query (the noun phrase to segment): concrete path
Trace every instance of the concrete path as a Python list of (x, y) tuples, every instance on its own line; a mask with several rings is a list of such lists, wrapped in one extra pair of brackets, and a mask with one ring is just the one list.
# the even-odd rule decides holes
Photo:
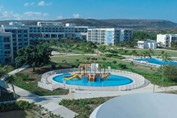
[(177, 90), (177, 86), (165, 87), (160, 87), (156, 85), (154, 88), (154, 85), (150, 84), (148, 86), (141, 88), (131, 90), (125, 91), (81, 91), (75, 90), (72, 94), (73, 99), (78, 99), (91, 98), (104, 97), (108, 97), (119, 96), (128, 94), (143, 93), (153, 93), (153, 88), (155, 91), (156, 92), (165, 92)]
[[(15, 87), (15, 91), (17, 95), (22, 96), (17, 100), (22, 100), (30, 102), (33, 102), (40, 105), (45, 108), (49, 111), (50, 111), (54, 114), (59, 115), (64, 118), (75, 118), (73, 117), (77, 115), (78, 114), (74, 112), (67, 108), (63, 106), (59, 105), (59, 102), (64, 98), (66, 97), (61, 98), (63, 97), (61, 96), (39, 96), (28, 91), (23, 89), (16, 86)], [(10, 91), (12, 91), (12, 89), (10, 85), (8, 89)]]

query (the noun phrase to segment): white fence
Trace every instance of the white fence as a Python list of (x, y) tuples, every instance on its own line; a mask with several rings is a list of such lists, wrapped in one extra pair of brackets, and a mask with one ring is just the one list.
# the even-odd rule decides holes
[[(80, 70), (76, 68), (77, 69), (73, 68), (75, 69), (63, 69), (51, 71), (48, 72), (43, 74), (40, 82), (38, 82), (38, 86), (42, 88), (44, 88), (50, 90), (54, 90), (60, 88), (66, 88), (70, 89), (87, 90), (97, 90), (101, 91), (102, 90), (107, 91), (111, 90), (120, 91), (118, 90), (123, 91), (130, 90), (142, 87), (146, 85), (147, 83), (146, 79), (142, 76), (138, 74), (131, 72), (119, 70), (115, 70), (111, 69), (112, 70), (105, 69), (107, 70), (101, 70), (101, 73), (105, 71), (105, 72), (109, 72), (109, 73), (117, 75), (126, 77), (131, 79), (134, 81), (131, 83), (126, 85), (114, 86), (105, 86), (101, 87), (91, 86), (84, 86), (72, 85), (61, 83), (59, 83), (53, 80), (53, 76), (54, 77), (58, 74), (66, 73), (71, 72), (75, 72)], [(99, 72), (100, 74), (100, 71)]]

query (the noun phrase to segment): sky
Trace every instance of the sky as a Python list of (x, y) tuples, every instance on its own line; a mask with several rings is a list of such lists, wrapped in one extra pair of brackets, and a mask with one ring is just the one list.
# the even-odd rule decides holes
[(177, 23), (177, 0), (0, 0), (0, 20), (54, 20), (59, 19), (78, 18), (82, 18), (86, 19), (90, 18), (95, 19), (158, 19), (169, 20)]

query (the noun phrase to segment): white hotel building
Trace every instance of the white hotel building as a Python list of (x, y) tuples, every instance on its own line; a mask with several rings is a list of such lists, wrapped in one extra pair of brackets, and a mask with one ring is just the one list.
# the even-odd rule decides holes
[(129, 40), (132, 39), (132, 30), (128, 29), (111, 28), (110, 28), (90, 28), (92, 29), (88, 29), (87, 40), (88, 41), (89, 41), (100, 44), (110, 45), (114, 45), (116, 42)]
[(55, 39), (53, 40), (64, 39), (68, 39), (77, 38), (86, 39), (87, 33), (87, 31), (89, 27), (87, 26), (76, 26), (76, 25), (71, 23), (67, 23), (64, 25), (63, 23), (59, 22), (37, 22), (37, 25), (33, 25), (27, 26), (29, 29), (29, 35), (30, 41), (39, 40), (48, 40)]
[(4, 42), (4, 38), (3, 38), (5, 33), (8, 32), (12, 42), (8, 42), (13, 44), (8, 49), (12, 49), (13, 55), (10, 57), (15, 57), (19, 49), (24, 47), (28, 45), (32, 42), (35, 41), (44, 40), (48, 41), (52, 39), (56, 40), (63, 39), (76, 39), (78, 38), (83, 39), (96, 43), (108, 45), (110, 44), (113, 45), (117, 42), (120, 41), (130, 40), (132, 37), (132, 30), (128, 29), (108, 28), (95, 28), (87, 26), (76, 26), (76, 25), (72, 23), (68, 23), (64, 24), (60, 22), (37, 22), (37, 25), (25, 25), (19, 22), (10, 22), (9, 25), (2, 25), (1, 28), (3, 29), (3, 33), (1, 33), (1, 40), (2, 38), (1, 44), (3, 45), (7, 42)]
[(137, 44), (137, 48), (142, 49), (156, 49), (157, 47), (157, 42), (153, 40), (149, 39), (147, 39), (143, 41), (138, 41)]
[(157, 36), (157, 40), (158, 46), (166, 48), (170, 48), (172, 43), (172, 42), (176, 42), (177, 40), (177, 34), (158, 34)]
[(12, 37), (12, 33), (7, 32), (3, 32), (5, 31), (1, 28), (0, 29), (0, 64), (4, 64), (13, 62), (13, 46)]

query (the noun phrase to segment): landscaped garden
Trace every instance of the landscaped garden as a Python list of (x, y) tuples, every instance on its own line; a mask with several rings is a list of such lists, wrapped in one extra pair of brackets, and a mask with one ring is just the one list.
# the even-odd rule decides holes
[(94, 98), (86, 99), (70, 100), (62, 100), (59, 104), (64, 106), (74, 111), (79, 114), (79, 115), (74, 118), (89, 118), (90, 115), (94, 109), (106, 101), (112, 98), (113, 97), (107, 97), (105, 98)]
[(15, 78), (13, 84), (14, 82), (14, 86), (15, 85), (31, 92), (41, 96), (56, 95), (64, 95), (68, 94), (69, 90), (65, 89), (59, 89), (52, 91), (51, 91), (38, 87), (38, 81), (40, 81), (41, 77), (42, 74), (50, 70), (52, 68), (50, 67), (43, 67), (42, 69), (42, 67), (38, 69), (37, 70), (36, 72), (32, 72), (32, 68), (29, 68), (19, 73), (18, 73), (14, 76)]

